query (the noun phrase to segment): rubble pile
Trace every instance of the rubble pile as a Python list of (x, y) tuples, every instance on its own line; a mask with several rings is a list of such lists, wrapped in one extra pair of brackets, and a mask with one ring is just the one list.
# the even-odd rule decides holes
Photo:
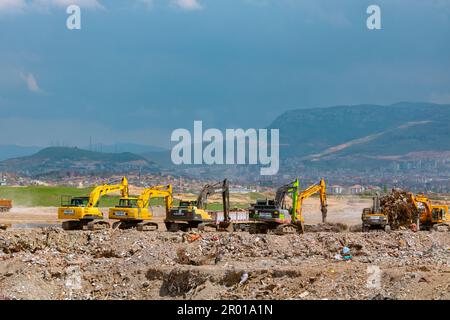
[[(131, 230), (73, 231), (69, 232), (54, 228), (9, 230), (0, 232), (0, 298), (9, 299), (289, 299), (450, 299), (450, 234), (439, 232), (413, 232), (409, 230), (390, 232), (307, 232), (301, 235), (291, 234), (281, 236), (268, 234), (255, 235), (244, 232), (192, 232), (188, 233), (142, 232)], [(381, 271), (379, 287), (367, 287), (369, 267), (378, 267)], [(348, 248), (350, 259), (344, 259), (343, 248)]]
[(407, 192), (400, 189), (393, 189), (390, 193), (380, 198), (380, 204), (383, 212), (387, 215), (390, 227), (395, 231), (401, 227), (408, 227), (412, 224), (417, 222), (418, 212), (408, 196)]

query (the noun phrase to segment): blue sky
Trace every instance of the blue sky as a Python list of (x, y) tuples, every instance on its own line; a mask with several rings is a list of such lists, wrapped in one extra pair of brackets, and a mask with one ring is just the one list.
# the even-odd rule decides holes
[[(90, 137), (101, 143), (130, 142), (170, 146), (170, 131), (176, 128), (192, 128), (194, 120), (203, 120), (205, 127), (232, 128), (264, 127), (285, 110), (300, 108), (362, 103), (389, 104), (401, 101), (426, 101), (450, 104), (450, 1), (393, 0), (191, 0), (0, 0), (0, 124), (3, 129), (0, 144), (12, 143), (44, 146), (56, 141), (70, 145), (87, 145)], [(66, 6), (72, 3), (78, 3), (82, 10), (82, 30), (69, 31), (66, 27)], [(382, 30), (369, 31), (366, 27), (366, 8), (371, 4), (380, 5), (382, 14)]]

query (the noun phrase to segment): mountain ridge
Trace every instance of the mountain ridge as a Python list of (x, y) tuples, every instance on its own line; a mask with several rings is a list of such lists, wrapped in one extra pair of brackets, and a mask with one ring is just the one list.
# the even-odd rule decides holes
[(0, 170), (4, 171), (21, 173), (29, 175), (36, 175), (51, 174), (65, 172), (69, 172), (85, 174), (98, 172), (123, 173), (135, 171), (152, 172), (158, 171), (159, 167), (153, 162), (139, 155), (127, 152), (119, 153), (105, 153), (86, 150), (75, 147), (49, 147), (43, 149), (32, 155), (5, 160), (0, 162)]

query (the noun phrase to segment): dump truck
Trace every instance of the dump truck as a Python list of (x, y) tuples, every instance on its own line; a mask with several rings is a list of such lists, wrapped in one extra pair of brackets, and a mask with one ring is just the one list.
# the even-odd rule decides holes
[(12, 200), (4, 199), (0, 199), (0, 212), (9, 212), (12, 207)]
[[(193, 229), (203, 229), (206, 227), (212, 227), (216, 229), (222, 228), (227, 228), (231, 227), (231, 222), (229, 216), (229, 183), (227, 179), (213, 184), (207, 184), (203, 187), (196, 200), (180, 200), (178, 206), (172, 207), (168, 212), (164, 222), (167, 230), (170, 231), (175, 232), (179, 230), (186, 231)], [(217, 194), (218, 193), (222, 194), (223, 211), (224, 209), (225, 219), (221, 223), (217, 223), (216, 218), (206, 210), (208, 197), (213, 194)]]
[(362, 222), (362, 231), (367, 232), (373, 229), (382, 229), (386, 231), (390, 231), (390, 227), (388, 223), (388, 217), (383, 211), (380, 204), (380, 197), (378, 193), (372, 198), (373, 202), (372, 207), (368, 208), (364, 208), (361, 216)]
[(149, 208), (151, 199), (158, 198), (164, 198), (165, 202), (166, 216), (172, 207), (173, 200), (172, 191), (172, 184), (161, 185), (145, 188), (139, 196), (140, 197), (124, 197), (119, 199), (119, 204), (113, 208), (109, 208), (109, 218), (111, 219), (120, 220), (113, 223), (113, 229), (119, 228), (124, 229), (135, 228), (139, 231), (152, 231), (158, 229), (158, 224), (152, 221), (153, 217), (153, 212)]
[(61, 207), (58, 208), (58, 219), (66, 220), (62, 222), (62, 228), (65, 230), (82, 230), (86, 229), (91, 230), (109, 228), (111, 224), (103, 219), (103, 214), (98, 207), (99, 200), (104, 195), (114, 192), (120, 191), (122, 198), (128, 197), (128, 182), (125, 176), (123, 177), (120, 184), (104, 184), (93, 189), (89, 196), (78, 197), (66, 196), (61, 196)]

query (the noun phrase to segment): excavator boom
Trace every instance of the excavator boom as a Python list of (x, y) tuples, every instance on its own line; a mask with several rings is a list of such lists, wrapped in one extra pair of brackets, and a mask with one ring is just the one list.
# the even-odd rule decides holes
[(324, 180), (325, 179), (321, 179), (319, 183), (310, 186), (301, 192), (299, 194), (297, 204), (293, 213), (293, 221), (295, 222), (300, 219), (302, 219), (302, 211), (303, 201), (308, 198), (317, 193), (319, 193), (321, 206), (322, 218), (322, 222), (325, 223), (327, 214), (327, 207), (326, 184)]
[(159, 185), (147, 188), (142, 192), (137, 201), (138, 207), (143, 208), (148, 208), (151, 198), (165, 198), (166, 202), (166, 210), (170, 210), (172, 206), (173, 201), (173, 197), (172, 193), (173, 189), (171, 184), (167, 185)]
[(102, 196), (113, 192), (120, 191), (121, 191), (121, 195), (124, 199), (124, 197), (128, 197), (128, 182), (126, 178), (127, 177), (123, 177), (121, 183), (122, 184), (110, 185), (107, 184), (100, 186), (97, 187), (90, 193), (89, 200), (87, 207), (94, 207)]

